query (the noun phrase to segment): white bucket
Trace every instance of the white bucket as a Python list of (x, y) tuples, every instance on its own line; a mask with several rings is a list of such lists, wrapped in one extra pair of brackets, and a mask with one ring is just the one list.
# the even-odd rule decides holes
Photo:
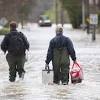
[(50, 70), (49, 74), (47, 70), (42, 70), (42, 83), (45, 84), (52, 84), (53, 82), (53, 70)]

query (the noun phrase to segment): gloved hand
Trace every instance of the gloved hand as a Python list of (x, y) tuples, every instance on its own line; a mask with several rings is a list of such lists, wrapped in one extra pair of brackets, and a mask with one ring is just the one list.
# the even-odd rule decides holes
[(76, 60), (72, 62), (74, 63), (74, 64), (78, 62)]
[(4, 51), (4, 56), (6, 53), (6, 51)]
[(49, 68), (49, 64), (45, 64), (45, 69), (47, 70)]
[(49, 65), (50, 64), (45, 64), (45, 70), (49, 71), (47, 72), (49, 73), (50, 72)]

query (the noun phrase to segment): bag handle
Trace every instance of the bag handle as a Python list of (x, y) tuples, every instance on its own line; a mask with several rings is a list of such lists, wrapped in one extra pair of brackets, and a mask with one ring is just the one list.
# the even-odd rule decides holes
[(50, 69), (48, 65), (46, 68), (45, 66), (45, 70), (48, 72), (46, 73), (50, 73)]
[(73, 62), (72, 69), (76, 66), (74, 65), (76, 65), (81, 69), (80, 65), (78, 64), (80, 63), (75, 62), (74, 64)]

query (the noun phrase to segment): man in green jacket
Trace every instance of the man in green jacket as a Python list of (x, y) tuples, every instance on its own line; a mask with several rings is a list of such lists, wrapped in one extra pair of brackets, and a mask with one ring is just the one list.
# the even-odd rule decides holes
[(53, 81), (55, 84), (59, 84), (60, 81), (60, 79), (63, 85), (67, 85), (69, 81), (69, 71), (70, 67), (69, 69), (70, 61), (70, 57), (72, 58), (73, 62), (76, 62), (76, 56), (72, 41), (67, 37), (66, 38), (63, 34), (63, 28), (61, 27), (57, 27), (56, 30), (56, 35), (50, 42), (48, 50), (47, 55), (45, 62), (46, 62), (45, 68), (49, 67), (49, 64), (51, 60), (52, 62), (54, 72), (54, 76)]
[(8, 52), (6, 56), (7, 61), (9, 66), (9, 80), (10, 82), (14, 82), (16, 78), (17, 73), (18, 71), (19, 78), (23, 79), (22, 78), (24, 77), (25, 69), (24, 71), (25, 57), (26, 54), (25, 53), (26, 49), (29, 50), (29, 42), (28, 42), (26, 37), (25, 36), (22, 32), (18, 32), (16, 29), (17, 27), (17, 23), (13, 21), (10, 23), (10, 32), (7, 34), (5, 36), (1, 44), (1, 48), (4, 53), (6, 54), (6, 52)]

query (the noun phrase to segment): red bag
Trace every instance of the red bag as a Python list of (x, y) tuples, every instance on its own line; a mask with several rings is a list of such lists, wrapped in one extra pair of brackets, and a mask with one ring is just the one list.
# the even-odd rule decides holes
[(83, 70), (82, 69), (78, 63), (73, 63), (73, 65), (70, 72), (71, 80), (72, 83), (81, 83), (83, 79)]

